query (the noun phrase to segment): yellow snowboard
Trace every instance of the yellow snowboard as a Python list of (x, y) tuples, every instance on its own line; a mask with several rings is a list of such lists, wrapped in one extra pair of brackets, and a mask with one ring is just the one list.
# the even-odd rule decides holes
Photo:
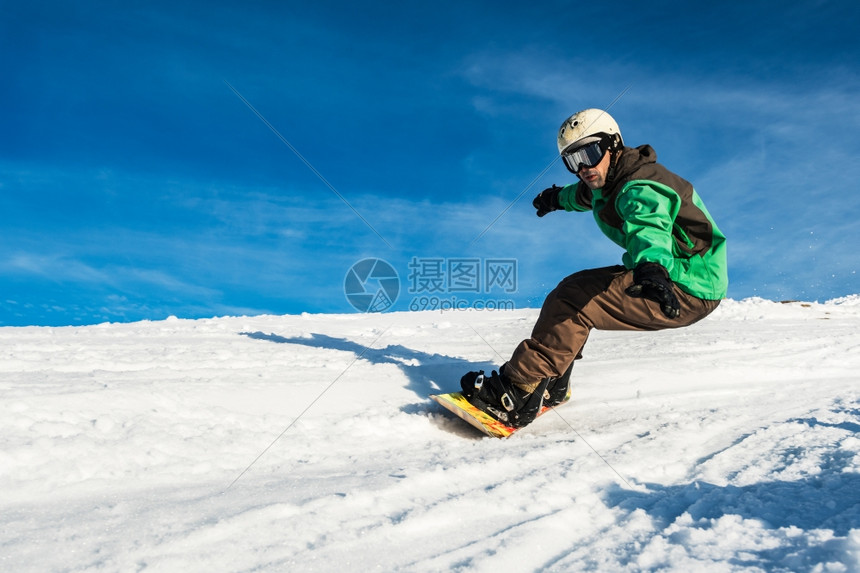
[[(498, 438), (507, 438), (520, 429), (509, 426), (472, 405), (460, 392), (430, 395), (430, 398), (487, 435)], [(544, 406), (538, 414), (538, 416), (553, 408)], [(570, 399), (570, 390), (567, 395), (561, 405)]]

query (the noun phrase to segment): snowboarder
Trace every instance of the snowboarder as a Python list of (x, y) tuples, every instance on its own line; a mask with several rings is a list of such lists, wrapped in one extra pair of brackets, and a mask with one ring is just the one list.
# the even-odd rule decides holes
[(577, 176), (580, 181), (562, 187), (554, 185), (538, 194), (533, 202), (538, 218), (557, 210), (584, 212), (591, 210), (600, 230), (625, 250), (621, 265), (581, 271), (566, 278), (547, 296), (530, 338), (519, 343), (509, 361), (490, 375), (471, 371), (461, 378), (462, 393), (472, 404), (509, 425), (519, 428), (533, 421), (543, 405), (553, 406), (563, 401), (568, 391), (571, 370), (593, 328), (607, 330), (656, 330), (689, 326), (711, 313), (725, 296), (728, 284), (725, 239), (691, 184), (656, 162), (656, 152), (648, 144), (635, 148), (625, 147), (617, 123), (606, 111), (588, 108), (567, 118), (558, 132), (558, 150), (568, 170)]

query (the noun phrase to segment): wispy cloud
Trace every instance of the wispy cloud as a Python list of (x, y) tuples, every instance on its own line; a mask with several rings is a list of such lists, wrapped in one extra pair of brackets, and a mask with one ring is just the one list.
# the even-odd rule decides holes
[(58, 255), (47, 255), (28, 253), (15, 253), (4, 259), (0, 259), (0, 272), (7, 274), (19, 274), (35, 276), (58, 283), (62, 282), (95, 283), (108, 284), (110, 280), (109, 275), (79, 261), (68, 259)]

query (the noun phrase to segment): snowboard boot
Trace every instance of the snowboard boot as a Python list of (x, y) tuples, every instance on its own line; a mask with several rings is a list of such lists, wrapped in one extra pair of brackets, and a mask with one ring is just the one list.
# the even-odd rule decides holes
[(498, 420), (512, 427), (519, 428), (528, 424), (534, 420), (541, 409), (547, 385), (551, 379), (543, 379), (534, 392), (529, 393), (510, 382), (504, 375), (494, 371), (488, 376), (482, 371), (468, 373), (461, 378), (461, 385), (464, 395), (471, 404)]

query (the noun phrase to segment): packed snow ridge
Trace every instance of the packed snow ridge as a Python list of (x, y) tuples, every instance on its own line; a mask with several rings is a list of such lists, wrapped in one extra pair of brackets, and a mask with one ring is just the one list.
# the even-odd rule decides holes
[(652, 333), (594, 332), (574, 372), (572, 401), (506, 440), (487, 438), (428, 399), (430, 393), (458, 390), (459, 377), (468, 369), (495, 369), (531, 330), (536, 310), (240, 317), (55, 328), (0, 328), (0, 492), (0, 567), (5, 571), (693, 571), (860, 571), (860, 296), (821, 303), (778, 303), (757, 299), (724, 302), (712, 316), (690, 328)]

